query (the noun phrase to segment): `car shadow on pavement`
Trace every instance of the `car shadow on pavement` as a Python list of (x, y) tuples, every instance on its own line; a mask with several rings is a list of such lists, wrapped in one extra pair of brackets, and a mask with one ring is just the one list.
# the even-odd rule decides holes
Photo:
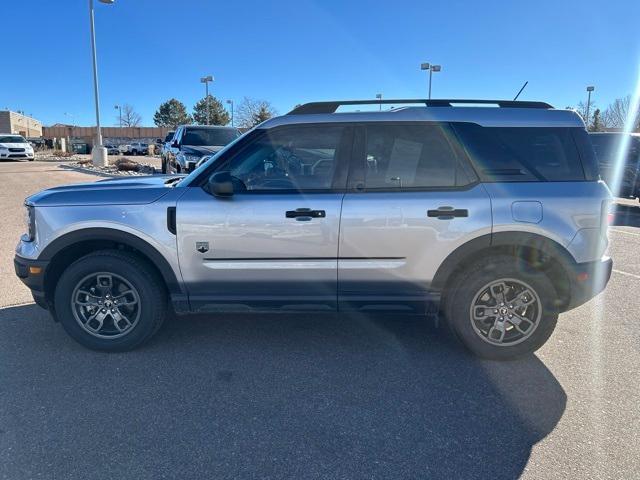
[(0, 378), (0, 405), (0, 473), (12, 479), (28, 465), (32, 476), (43, 474), (64, 478), (138, 477), (223, 478), (465, 478), (517, 479), (523, 472), (533, 446), (553, 430), (565, 410), (566, 395), (552, 374), (536, 356), (512, 362), (489, 362), (472, 358), (424, 318), (410, 317), (343, 315), (226, 315), (171, 318), (149, 345), (130, 353), (110, 354), (88, 351), (76, 344), (38, 307), (30, 305), (0, 309)]
[(636, 206), (625, 204), (616, 204), (613, 211), (614, 215), (612, 226), (623, 226), (640, 227), (640, 204)]

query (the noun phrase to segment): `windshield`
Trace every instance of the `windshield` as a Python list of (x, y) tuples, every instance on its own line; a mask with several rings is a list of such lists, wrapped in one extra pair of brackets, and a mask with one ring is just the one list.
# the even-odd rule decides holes
[(236, 138), (232, 142), (228, 144), (222, 149), (209, 157), (209, 159), (201, 164), (188, 175), (182, 179), (179, 183), (175, 184), (177, 186), (187, 186), (195, 178), (202, 172), (215, 162), (226, 152), (236, 144), (241, 139), (254, 130), (241, 135)]
[(11, 136), (0, 136), (0, 143), (27, 143), (27, 141), (21, 136), (17, 135), (13, 135)]
[(213, 129), (201, 128), (190, 128), (186, 130), (181, 142), (183, 145), (200, 146), (222, 146), (226, 145), (235, 139), (240, 135), (236, 129), (226, 128), (217, 128)]

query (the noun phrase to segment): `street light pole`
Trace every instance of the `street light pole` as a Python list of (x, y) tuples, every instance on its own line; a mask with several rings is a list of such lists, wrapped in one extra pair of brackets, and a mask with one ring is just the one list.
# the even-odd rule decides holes
[(587, 86), (586, 91), (587, 89), (588, 94), (588, 98), (586, 112), (586, 117), (585, 121), (587, 129), (588, 131), (589, 127), (589, 122), (590, 106), (591, 92), (593, 92), (595, 88), (594, 86)]
[(234, 104), (233, 100), (228, 99), (227, 101), (226, 99), (226, 103), (230, 105), (231, 111), (231, 125), (233, 128), (234, 124)]
[[(106, 149), (104, 149), (103, 144), (100, 120), (99, 97), (97, 62), (95, 32), (94, 11), (93, 0), (89, 0), (90, 27), (93, 71), (96, 118), (97, 134), (96, 139), (97, 143), (92, 150), (92, 160), (94, 164), (103, 166), (105, 163), (107, 158)], [(98, 0), (102, 3), (109, 4), (113, 4), (115, 0)]]
[(433, 72), (440, 72), (442, 67), (440, 66), (442, 65), (435, 65), (428, 63), (422, 63), (421, 66), (421, 70), (428, 70), (429, 72), (428, 96), (428, 99), (431, 99), (432, 83), (432, 76)]
[(208, 83), (213, 81), (214, 80), (213, 76), (209, 75), (210, 76), (203, 77), (200, 79), (201, 83), (205, 83), (205, 94), (206, 116), (206, 124), (209, 125), (210, 123), (210, 103), (208, 97), (209, 96), (208, 89)]
[(122, 107), (119, 105), (115, 105), (115, 109), (119, 110), (119, 127), (122, 128)]

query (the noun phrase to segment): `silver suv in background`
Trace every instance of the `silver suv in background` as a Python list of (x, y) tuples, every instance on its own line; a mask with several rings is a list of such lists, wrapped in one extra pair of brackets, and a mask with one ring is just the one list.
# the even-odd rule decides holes
[[(385, 100), (311, 103), (299, 106), (287, 115), (268, 120), (236, 140), (184, 178), (142, 177), (68, 186), (43, 191), (27, 199), (27, 230), (16, 249), (15, 269), (41, 307), (47, 308), (73, 338), (89, 348), (112, 351), (132, 349), (144, 343), (157, 331), (170, 308), (177, 313), (246, 311), (391, 312), (425, 314), (436, 305), (458, 339), (471, 351), (485, 358), (510, 359), (538, 349), (553, 332), (559, 313), (584, 303), (606, 287), (613, 263), (605, 254), (607, 222), (611, 194), (599, 177), (594, 153), (582, 120), (572, 111), (555, 109), (541, 102), (425, 100)], [(340, 107), (375, 103), (409, 105), (387, 111), (335, 113)]]
[(162, 173), (187, 173), (194, 169), (196, 165), (203, 156), (215, 154), (228, 144), (240, 136), (239, 130), (233, 127), (215, 126), (199, 126), (190, 125), (178, 127), (171, 141), (162, 164)]

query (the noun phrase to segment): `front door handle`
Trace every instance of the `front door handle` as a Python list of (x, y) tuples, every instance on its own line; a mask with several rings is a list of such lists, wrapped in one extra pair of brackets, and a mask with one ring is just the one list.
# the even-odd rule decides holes
[(314, 210), (307, 208), (299, 208), (295, 210), (286, 211), (286, 218), (294, 218), (299, 221), (308, 221), (314, 218), (325, 218), (327, 213), (323, 210)]
[(433, 217), (444, 220), (450, 220), (456, 217), (468, 217), (468, 209), (457, 209), (453, 207), (447, 206), (442, 206), (437, 209), (433, 210), (427, 210), (427, 217)]

